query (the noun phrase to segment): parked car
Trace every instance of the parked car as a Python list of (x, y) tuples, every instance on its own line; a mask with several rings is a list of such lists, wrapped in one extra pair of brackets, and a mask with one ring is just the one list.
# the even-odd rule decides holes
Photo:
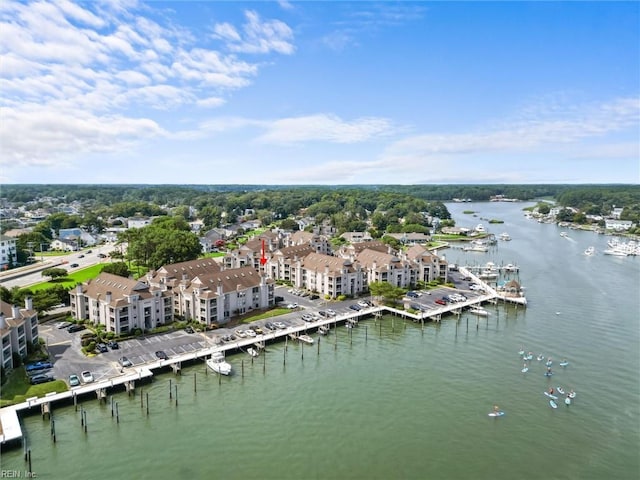
[(440, 299), (436, 299), (435, 302), (436, 303), (440, 305), (445, 305), (448, 303), (444, 300), (439, 298)]
[(88, 254), (92, 253), (92, 250), (90, 249), (85, 252)]
[(266, 328), (273, 331), (277, 329), (277, 328), (274, 323), (270, 322), (267, 322), (265, 325)]
[(408, 291), (406, 295), (411, 298), (418, 298), (419, 296), (417, 292), (413, 291)]
[(108, 342), (107, 346), (113, 350), (119, 349), (119, 345), (116, 341), (112, 340)]
[(100, 352), (100, 353), (104, 353), (108, 352), (108, 348), (106, 344), (102, 343), (100, 343), (96, 345), (96, 350)]
[(360, 311), (361, 309), (361, 307), (360, 306), (356, 304), (351, 304), (353, 305), (349, 305), (349, 308), (355, 311)]
[(366, 308), (370, 306), (370, 303), (366, 300), (360, 300), (358, 303), (358, 305), (364, 308)]
[(302, 319), (306, 322), (311, 322), (313, 319), (312, 315), (306, 313), (302, 315)]
[(294, 309), (298, 308), (298, 304), (296, 303), (291, 303), (287, 305), (287, 308), (290, 309)]
[(39, 362), (32, 363), (25, 366), (26, 373), (27, 372), (34, 372), (47, 369), (53, 368), (53, 364), (51, 362), (47, 361), (37, 361)]
[(77, 257), (79, 258), (84, 258), (84, 254), (82, 254)]
[(80, 386), (80, 379), (76, 374), (72, 374), (70, 375), (69, 376), (69, 383), (70, 387)]
[(327, 317), (328, 315), (326, 311), (319, 311), (318, 314), (322, 317)]
[(335, 311), (331, 309), (327, 309), (326, 312), (329, 317), (331, 317), (336, 316), (336, 312)]
[(161, 351), (156, 351), (155, 354), (157, 358), (163, 360), (167, 360), (168, 358), (168, 356), (164, 351), (160, 350)]
[(119, 359), (119, 360), (120, 365), (123, 367), (130, 367), (133, 365), (131, 361), (125, 356), (124, 356)]
[(91, 372), (89, 371), (84, 371), (82, 372), (81, 373), (81, 379), (83, 383), (90, 383), (94, 381), (94, 378)]
[(286, 327), (286, 326), (283, 322), (277, 321), (273, 324), (279, 329), (285, 329)]
[(77, 332), (85, 329), (85, 326), (81, 324), (73, 324), (67, 328), (67, 331), (71, 333)]
[(73, 324), (72, 323), (67, 321), (64, 321), (56, 323), (56, 328), (60, 329), (64, 329), (69, 327)]
[(30, 378), (30, 383), (33, 385), (45, 383), (51, 381), (52, 381), (56, 378), (47, 374), (39, 374), (31, 377)]
[(319, 295), (315, 294), (311, 294), (309, 298), (311, 300), (316, 300), (320, 298)]
[(185, 329), (185, 332), (192, 334), (196, 332), (194, 330), (191, 326), (187, 326)]

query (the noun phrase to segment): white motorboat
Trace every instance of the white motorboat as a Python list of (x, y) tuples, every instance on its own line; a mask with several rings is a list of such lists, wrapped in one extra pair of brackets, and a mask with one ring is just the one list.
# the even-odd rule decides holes
[(607, 249), (603, 250), (603, 254), (607, 255), (620, 256), (625, 256), (623, 257), (629, 256), (627, 252), (621, 249), (617, 248), (609, 248), (611, 249)]
[(330, 331), (330, 330), (329, 326), (325, 325), (321, 325), (318, 329), (318, 333), (322, 335), (327, 335)]
[(506, 264), (503, 268), (504, 271), (509, 272), (517, 272), (519, 269), (519, 267), (513, 264), (509, 263), (510, 264)]
[(206, 360), (207, 366), (213, 371), (222, 375), (230, 375), (232, 370), (231, 366), (225, 359), (223, 352), (214, 352), (211, 357), (211, 358)]
[(480, 316), (488, 316), (491, 314), (487, 310), (479, 306), (475, 307), (474, 307), (469, 310), (470, 313)]
[(465, 251), (480, 252), (488, 252), (489, 248), (488, 246), (481, 244), (471, 244), (471, 245), (463, 247), (464, 252)]
[(308, 335), (307, 334), (303, 334), (298, 336), (298, 340), (305, 343), (309, 344), (313, 344), (314, 343), (314, 339)]
[(247, 349), (247, 353), (252, 357), (258, 357), (259, 355), (259, 354), (258, 350), (252, 347), (250, 347)]
[(511, 239), (510, 235), (506, 232), (504, 232), (499, 235), (499, 239), (505, 241), (510, 241)]
[(561, 233), (560, 231), (560, 236), (567, 238), (568, 236), (568, 234), (566, 232), (562, 231)]
[(595, 249), (593, 246), (589, 246), (584, 252), (585, 255), (590, 256), (594, 255), (595, 251)]

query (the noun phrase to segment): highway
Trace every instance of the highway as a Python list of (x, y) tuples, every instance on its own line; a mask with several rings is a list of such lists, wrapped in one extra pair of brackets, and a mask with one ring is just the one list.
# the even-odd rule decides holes
[[(87, 250), (76, 252), (71, 252), (67, 255), (37, 257), (38, 261), (31, 265), (17, 269), (10, 270), (0, 273), (0, 284), (4, 287), (10, 289), (14, 287), (27, 287), (31, 285), (39, 283), (47, 279), (42, 276), (41, 271), (45, 268), (56, 267), (65, 268), (71, 272), (97, 264), (110, 262), (109, 253), (119, 247), (111, 244), (90, 247), (91, 253), (87, 253)], [(70, 268), (71, 264), (77, 264), (78, 267)], [(108, 255), (104, 258), (100, 258), (99, 254)]]

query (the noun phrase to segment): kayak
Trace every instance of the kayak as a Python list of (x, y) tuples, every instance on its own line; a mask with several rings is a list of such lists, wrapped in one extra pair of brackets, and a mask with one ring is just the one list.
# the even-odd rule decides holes
[(558, 398), (558, 397), (550, 393), (545, 391), (544, 394), (548, 397), (553, 400), (557, 400)]
[(559, 386), (556, 389), (559, 394), (564, 395), (565, 392), (563, 388)]

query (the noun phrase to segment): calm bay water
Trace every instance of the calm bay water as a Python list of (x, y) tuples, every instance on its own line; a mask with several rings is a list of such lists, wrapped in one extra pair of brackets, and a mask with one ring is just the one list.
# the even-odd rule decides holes
[[(514, 263), (522, 268), (516, 278), (526, 287), (528, 308), (505, 305), (487, 307), (493, 315), (478, 322), (469, 313), (444, 318), (441, 324), (418, 325), (390, 317), (362, 322), (351, 337), (345, 328), (321, 340), (320, 349), (289, 344), (286, 354), (284, 344), (269, 345), (265, 364), (261, 356), (252, 364), (246, 356), (231, 357), (236, 374), (221, 381), (199, 365), (184, 369), (181, 377), (163, 373), (142, 390), (149, 394), (150, 416), (140, 405), (140, 395), (115, 394), (121, 423), (111, 416), (111, 407), (86, 398), (81, 405), (87, 410), (88, 434), (81, 431), (80, 412), (66, 406), (54, 410), (57, 444), (52, 443), (49, 423), (34, 415), (22, 421), (32, 453), (33, 470), (40, 478), (63, 479), (180, 479), (184, 478), (265, 479), (633, 479), (640, 478), (640, 325), (640, 258), (603, 256), (608, 236), (569, 230), (569, 239), (559, 236), (560, 228), (523, 218), (523, 204), (484, 203), (447, 205), (459, 225), (472, 227), (481, 222), (493, 233), (509, 232), (512, 239), (483, 254), (451, 249), (444, 252), (449, 261), (461, 264)], [(554, 357), (556, 374), (549, 381), (543, 374), (545, 367), (534, 359), (528, 374), (521, 374), (520, 348)], [(551, 409), (542, 391), (559, 385), (578, 391), (574, 404)], [(21, 448), (2, 454), (2, 469), (26, 469)], [(486, 414), (496, 402), (507, 415), (493, 420)], [(169, 396), (169, 380), (178, 385), (178, 407)], [(492, 226), (478, 217), (501, 219), (506, 223)], [(599, 252), (591, 258), (582, 253), (591, 244)], [(563, 356), (571, 363), (565, 370), (556, 365)], [(462, 210), (474, 210), (479, 217), (462, 214)]]

